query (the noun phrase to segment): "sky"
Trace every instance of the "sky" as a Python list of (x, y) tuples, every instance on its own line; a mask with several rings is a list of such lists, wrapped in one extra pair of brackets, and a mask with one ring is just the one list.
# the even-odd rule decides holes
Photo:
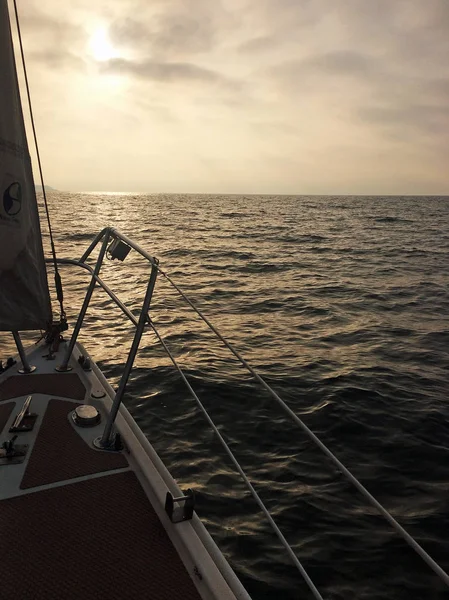
[(22, 34), (46, 184), (65, 191), (114, 191), (200, 193), (329, 194), (449, 194), (449, 1), (443, 0), (97, 0), (18, 0)]

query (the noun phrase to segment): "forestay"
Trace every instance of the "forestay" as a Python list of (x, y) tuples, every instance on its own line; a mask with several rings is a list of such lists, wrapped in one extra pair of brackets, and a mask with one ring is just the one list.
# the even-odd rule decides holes
[(45, 329), (52, 318), (49, 292), (43, 252), (41, 233), (31, 163), (26, 137), (14, 58), (7, 0), (0, 0), (0, 330), (22, 330)]

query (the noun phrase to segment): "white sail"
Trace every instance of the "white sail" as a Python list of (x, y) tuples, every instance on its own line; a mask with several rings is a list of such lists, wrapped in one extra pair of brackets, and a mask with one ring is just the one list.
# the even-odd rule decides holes
[(7, 0), (0, 0), (0, 330), (17, 331), (24, 330), (45, 329), (52, 317), (51, 308), (38, 213), (31, 163), (26, 137), (14, 58)]

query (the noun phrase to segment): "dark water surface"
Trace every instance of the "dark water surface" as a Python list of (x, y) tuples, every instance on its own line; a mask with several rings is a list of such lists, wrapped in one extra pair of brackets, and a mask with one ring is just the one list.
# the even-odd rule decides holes
[[(77, 258), (103, 225), (116, 226), (160, 259), (161, 265), (293, 409), (440, 564), (449, 571), (449, 321), (449, 198), (355, 197), (293, 197), (72, 194), (53, 193), (50, 200), (59, 256)], [(158, 281), (152, 307), (154, 321), (277, 522), (325, 599), (440, 599), (448, 597), (447, 588), (306, 437), (209, 332), (161, 277)], [(181, 486), (194, 488), (201, 517), (255, 600), (312, 598), (310, 593), (245, 488), (152, 333), (147, 332), (126, 397), (127, 406)], [(80, 338), (114, 384), (118, 381), (134, 330), (103, 292), (97, 291)], [(138, 309), (150, 269), (133, 252), (124, 263), (105, 262), (104, 278), (129, 306)], [(68, 317), (73, 322), (89, 279), (72, 266), (63, 269)]]

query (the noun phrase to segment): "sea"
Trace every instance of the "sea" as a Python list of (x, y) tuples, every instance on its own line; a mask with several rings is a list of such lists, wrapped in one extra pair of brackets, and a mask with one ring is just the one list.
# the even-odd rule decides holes
[[(449, 569), (449, 197), (317, 196), (73, 193), (49, 192), (49, 203), (57, 253), (60, 258), (79, 258), (97, 233), (105, 226), (115, 227), (140, 244), (224, 336), (283, 400), (444, 569)], [(330, 600), (448, 599), (448, 588), (377, 512), (218, 339), (164, 277), (158, 276), (150, 310), (153, 322), (235, 456), (323, 597)], [(195, 490), (197, 512), (254, 600), (309, 600), (311, 593), (241, 479), (154, 333), (145, 332), (124, 402), (182, 489)], [(96, 289), (79, 337), (115, 387), (119, 382), (133, 334), (132, 325), (102, 290)], [(126, 305), (137, 315), (150, 273), (150, 265), (133, 250), (124, 262), (106, 260), (100, 274)], [(88, 273), (74, 266), (61, 267), (68, 320), (73, 326), (89, 281)], [(0, 339), (2, 356), (9, 348), (4, 334)]]

